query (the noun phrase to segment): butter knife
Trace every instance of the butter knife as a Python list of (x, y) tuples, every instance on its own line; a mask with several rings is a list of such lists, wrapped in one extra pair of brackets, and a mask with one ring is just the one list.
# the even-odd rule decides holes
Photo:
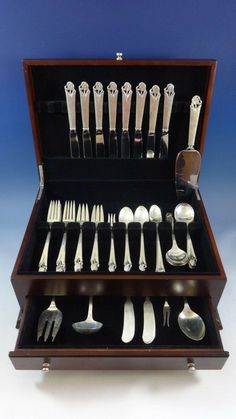
[(122, 124), (121, 145), (121, 158), (129, 158), (130, 156), (130, 146), (129, 125), (130, 113), (132, 94), (132, 88), (131, 83), (127, 82), (121, 87), (122, 93)]
[(103, 106), (104, 92), (102, 83), (98, 82), (97, 81), (93, 87), (94, 101), (95, 109), (96, 131), (96, 157), (104, 157), (105, 155), (104, 145), (103, 124)]
[(160, 93), (160, 89), (158, 85), (153, 85), (151, 89), (149, 91), (150, 100), (149, 115), (149, 128), (147, 142), (146, 157), (149, 158), (154, 158), (155, 156), (155, 145), (156, 135), (155, 137), (156, 125), (157, 117), (159, 105), (161, 95)]
[(161, 135), (160, 147), (159, 158), (160, 158), (164, 159), (168, 157), (169, 135), (169, 127), (170, 121), (173, 102), (174, 96), (175, 94), (174, 89), (174, 85), (170, 83), (165, 87), (164, 92), (164, 103), (163, 118), (162, 137)]
[(89, 158), (92, 157), (92, 149), (91, 138), (89, 128), (89, 107), (90, 93), (89, 86), (87, 82), (83, 81), (78, 88), (79, 88), (80, 99), (81, 107), (82, 118), (83, 130), (83, 154), (85, 158)]
[(66, 85), (64, 87), (66, 98), (67, 107), (69, 123), (69, 129), (70, 153), (71, 157), (74, 158), (80, 157), (79, 146), (79, 144), (76, 129), (76, 92), (74, 84), (72, 82), (68, 81)]
[(109, 118), (109, 157), (114, 158), (118, 157), (118, 151), (117, 138), (116, 127), (117, 105), (117, 101), (118, 95), (117, 84), (114, 82), (110, 82), (109, 86), (107, 86), (108, 96)]
[(135, 332), (135, 319), (133, 303), (129, 297), (128, 296), (124, 305), (124, 316), (123, 329), (122, 336), (121, 338), (124, 343), (128, 343), (131, 342), (134, 336)]
[(142, 128), (142, 124), (144, 111), (146, 96), (147, 95), (146, 84), (142, 82), (141, 81), (137, 87), (136, 85), (136, 109), (135, 128), (134, 149), (133, 157), (136, 158), (142, 158), (143, 156), (143, 149)]
[(143, 332), (142, 337), (144, 344), (148, 344), (152, 343), (155, 338), (156, 334), (156, 327), (155, 316), (152, 302), (150, 301), (149, 297), (146, 297), (143, 307), (143, 313), (144, 317), (143, 324)]

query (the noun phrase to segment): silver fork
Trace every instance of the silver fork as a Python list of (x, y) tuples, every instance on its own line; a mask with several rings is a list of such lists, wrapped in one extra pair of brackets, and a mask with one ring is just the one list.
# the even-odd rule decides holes
[(51, 201), (48, 210), (47, 217), (47, 221), (49, 224), (49, 229), (41, 256), (38, 267), (38, 271), (41, 272), (46, 272), (48, 267), (48, 254), (50, 241), (51, 237), (51, 233), (52, 223), (61, 221), (61, 205), (60, 201), (53, 201), (55, 200)]
[(113, 225), (116, 221), (116, 217), (115, 214), (108, 214), (108, 222), (110, 225), (111, 236), (110, 249), (110, 253), (109, 257), (108, 268), (109, 272), (113, 272), (115, 271), (117, 267), (115, 254), (114, 239), (113, 229)]
[(99, 223), (104, 221), (104, 215), (103, 206), (101, 205), (94, 205), (93, 208), (91, 217), (91, 221), (95, 223), (95, 232), (93, 246), (92, 252), (90, 260), (91, 266), (91, 270), (93, 271), (97, 271), (99, 267), (99, 257), (98, 238), (98, 232), (97, 228)]
[(59, 330), (63, 317), (62, 313), (57, 307), (55, 302), (55, 298), (53, 297), (50, 304), (48, 308), (42, 312), (39, 318), (38, 323), (37, 336), (37, 340), (38, 342), (41, 336), (42, 336), (44, 331), (44, 342), (46, 342), (49, 336), (51, 330), (52, 328), (51, 336), (52, 334), (52, 341), (54, 341), (57, 334)]
[(88, 204), (79, 204), (77, 213), (76, 222), (80, 223), (80, 230), (78, 242), (75, 256), (74, 261), (74, 270), (75, 272), (79, 272), (82, 270), (83, 266), (83, 243), (82, 245), (83, 237), (83, 223), (89, 221), (89, 213)]
[(56, 271), (59, 272), (65, 272), (66, 270), (66, 253), (67, 233), (67, 226), (69, 222), (74, 222), (75, 220), (75, 201), (66, 201), (64, 207), (63, 213), (62, 220), (65, 225), (65, 232), (64, 232), (58, 257), (56, 263)]
[(165, 301), (163, 308), (163, 327), (167, 325), (169, 328), (170, 312), (170, 307), (166, 298)]

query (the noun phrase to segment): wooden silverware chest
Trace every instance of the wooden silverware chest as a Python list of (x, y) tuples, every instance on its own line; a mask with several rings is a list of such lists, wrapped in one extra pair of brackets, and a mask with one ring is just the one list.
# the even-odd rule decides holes
[[(108, 213), (118, 213), (122, 207), (129, 206), (134, 210), (139, 204), (148, 207), (157, 202), (163, 212), (163, 222), (158, 226), (163, 256), (171, 246), (171, 230), (164, 218), (166, 212), (173, 211), (178, 202), (175, 191), (175, 160), (178, 152), (187, 147), (189, 120), (189, 106), (193, 95), (199, 95), (203, 101), (196, 138), (195, 147), (202, 155), (205, 141), (208, 116), (214, 81), (216, 62), (212, 60), (125, 60), (23, 60), (31, 120), (40, 179), (40, 186), (25, 235), (12, 274), (12, 283), (21, 309), (18, 321), (19, 333), (15, 349), (9, 355), (15, 369), (221, 369), (229, 355), (224, 351), (219, 332), (222, 326), (216, 309), (226, 283), (226, 278), (200, 194), (194, 191), (188, 199), (195, 211), (195, 218), (190, 230), (198, 261), (196, 268), (192, 271), (188, 266), (174, 267), (165, 263), (165, 273), (155, 272), (155, 227), (152, 222), (145, 223), (144, 229), (147, 263), (147, 271), (141, 272), (138, 268), (140, 225), (134, 222), (129, 225), (129, 238), (133, 267), (130, 272), (123, 272), (125, 225), (119, 222), (114, 224), (114, 239), (117, 263), (117, 271), (110, 273), (107, 268), (109, 253), (110, 228), (106, 218)], [(162, 125), (163, 103), (161, 96), (156, 127), (156, 158), (120, 158), (121, 115), (122, 111), (120, 88), (128, 80), (134, 89), (139, 82), (145, 82), (149, 90), (155, 83), (160, 86), (161, 94), (168, 83), (173, 83), (176, 88), (169, 131), (169, 150), (167, 159), (157, 158)], [(98, 80), (104, 85), (103, 126), (105, 145), (105, 158), (71, 158), (68, 138), (69, 129), (64, 87), (69, 80), (77, 87), (85, 80), (92, 87)], [(93, 221), (85, 223), (83, 228), (84, 266), (81, 272), (73, 272), (73, 259), (80, 231), (80, 223), (69, 223), (66, 260), (67, 268), (65, 272), (55, 272), (55, 263), (64, 229), (63, 222), (55, 223), (52, 229), (47, 272), (38, 272), (38, 263), (48, 230), (47, 212), (50, 200), (75, 200), (76, 204), (87, 203), (90, 208), (96, 203), (104, 205), (105, 219), (98, 227), (100, 266), (98, 272), (91, 272), (89, 262), (95, 229)], [(57, 305), (63, 313), (63, 321), (55, 341), (37, 341), (37, 324), (40, 313), (49, 305), (51, 296), (55, 296)], [(206, 327), (206, 334), (203, 340), (197, 342), (187, 338), (178, 328), (177, 317), (183, 307), (183, 297), (187, 297), (191, 308), (203, 317)], [(109, 120), (106, 88), (112, 80), (118, 84), (117, 131), (119, 156), (115, 158), (108, 157)], [(94, 316), (105, 325), (97, 335), (86, 336), (76, 334), (71, 326), (74, 321), (85, 318), (89, 296), (94, 296)], [(143, 304), (145, 296), (149, 296), (153, 304), (156, 321), (156, 339), (149, 345), (142, 342), (143, 315)], [(132, 298), (135, 314), (135, 335), (133, 340), (126, 344), (121, 341), (124, 302), (127, 296)], [(182, 248), (186, 248), (186, 224), (176, 222), (175, 227), (176, 237)], [(162, 327), (162, 308), (166, 297), (171, 307), (170, 328)], [(93, 98), (90, 96), (90, 129), (93, 151), (95, 147), (95, 123)], [(131, 152), (134, 135), (135, 115), (135, 93), (132, 99), (130, 118), (130, 138)], [(144, 108), (143, 128), (144, 151), (148, 130), (148, 99)], [(80, 146), (82, 129), (80, 102), (77, 94), (77, 130)]]

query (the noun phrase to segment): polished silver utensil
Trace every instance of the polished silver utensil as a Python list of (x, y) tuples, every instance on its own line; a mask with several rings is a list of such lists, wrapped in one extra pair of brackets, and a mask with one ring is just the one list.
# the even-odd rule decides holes
[(79, 144), (79, 143), (76, 130), (76, 92), (74, 84), (72, 82), (68, 81), (66, 85), (64, 87), (66, 98), (67, 107), (69, 123), (70, 134), (69, 135), (70, 147), (70, 151), (71, 157), (80, 157)]
[(79, 89), (81, 108), (82, 119), (83, 129), (83, 154), (85, 158), (89, 158), (92, 157), (92, 148), (90, 132), (89, 127), (89, 111), (90, 91), (89, 86), (87, 82), (83, 81), (78, 88)]
[(93, 271), (97, 271), (100, 265), (99, 258), (98, 236), (98, 232), (97, 228), (99, 223), (104, 222), (104, 214), (103, 207), (104, 206), (100, 205), (95, 206), (94, 204), (91, 217), (91, 221), (95, 223), (95, 232), (93, 246), (92, 252), (90, 260), (91, 266), (91, 270)]
[(116, 261), (115, 250), (114, 241), (113, 226), (116, 221), (116, 217), (115, 214), (108, 214), (108, 222), (110, 225), (111, 236), (110, 249), (109, 257), (108, 268), (109, 272), (113, 272), (116, 270), (117, 266)]
[(76, 272), (80, 272), (83, 268), (83, 223), (85, 222), (89, 222), (89, 213), (88, 204), (79, 204), (77, 212), (76, 220), (80, 225), (80, 231), (74, 261), (74, 271)]
[(93, 299), (91, 296), (89, 299), (89, 303), (88, 312), (86, 320), (78, 322), (72, 324), (73, 329), (78, 333), (88, 335), (96, 333), (102, 328), (103, 324), (103, 323), (94, 320), (93, 317)]
[(51, 234), (52, 224), (55, 222), (60, 222), (61, 220), (61, 204), (59, 200), (57, 201), (50, 201), (50, 203), (47, 215), (47, 221), (49, 225), (49, 229), (41, 256), (38, 267), (38, 271), (41, 272), (46, 272), (48, 267), (48, 256), (49, 246), (51, 238)]
[(167, 213), (166, 216), (166, 221), (170, 223), (171, 224), (172, 234), (172, 245), (171, 249), (167, 251), (166, 256), (166, 261), (173, 266), (183, 266), (187, 264), (188, 262), (188, 256), (186, 252), (178, 247), (175, 237), (174, 230), (174, 221), (173, 217), (171, 213)]
[(194, 189), (198, 194), (198, 180), (200, 172), (201, 164), (201, 154), (196, 150), (194, 150), (194, 147), (197, 129), (202, 102), (200, 96), (193, 96), (190, 107), (189, 135), (188, 136), (188, 145), (187, 149), (182, 151), (177, 155), (175, 167), (175, 175), (176, 191), (178, 199), (182, 199), (191, 194)]
[(104, 139), (103, 130), (103, 104), (104, 94), (103, 87), (102, 83), (98, 82), (97, 81), (93, 87), (94, 101), (95, 109), (96, 131), (96, 156), (99, 157), (104, 157), (105, 155)]
[(50, 304), (48, 308), (42, 312), (40, 316), (38, 321), (37, 334), (37, 342), (44, 334), (44, 338), (43, 339), (45, 343), (49, 337), (51, 331), (52, 341), (53, 342), (54, 341), (58, 332), (60, 328), (63, 317), (62, 313), (57, 307), (55, 302), (55, 298), (53, 297)]
[(117, 105), (117, 101), (118, 95), (117, 84), (114, 82), (110, 82), (109, 86), (107, 88), (108, 96), (109, 118), (109, 157), (114, 158), (118, 157), (118, 149), (117, 138), (116, 127)]
[(65, 232), (64, 232), (62, 240), (61, 245), (56, 263), (56, 271), (59, 272), (65, 272), (66, 270), (66, 254), (67, 234), (67, 229), (68, 223), (73, 222), (75, 222), (75, 201), (66, 201), (64, 207), (63, 213), (62, 220), (65, 226)]
[(191, 269), (195, 268), (197, 263), (197, 260), (193, 246), (190, 234), (189, 233), (189, 224), (194, 221), (194, 210), (190, 204), (186, 203), (179, 203), (175, 209), (174, 214), (176, 221), (186, 223), (187, 229), (187, 248), (188, 260), (188, 264)]
[(145, 344), (149, 344), (152, 343), (156, 336), (156, 324), (154, 311), (152, 302), (150, 301), (149, 297), (146, 297), (145, 300), (143, 307), (143, 313), (144, 317), (143, 330), (142, 339)]
[(143, 225), (144, 223), (149, 221), (149, 215), (147, 209), (143, 206), (139, 206), (135, 211), (134, 216), (134, 220), (135, 222), (139, 222), (141, 226), (141, 230), (140, 247), (139, 266), (139, 270), (141, 271), (145, 271), (147, 267), (147, 265), (145, 253), (145, 248), (143, 230)]
[(146, 96), (147, 95), (146, 84), (142, 82), (141, 81), (137, 87), (136, 85), (136, 108), (135, 125), (135, 129), (134, 148), (133, 157), (136, 158), (142, 158), (143, 156), (143, 149), (142, 128), (142, 124), (144, 111)]
[(160, 158), (164, 159), (168, 157), (169, 137), (169, 127), (174, 96), (175, 95), (174, 86), (174, 85), (170, 83), (165, 87), (164, 92), (164, 102), (163, 119), (162, 134), (160, 143), (160, 147), (159, 158)]
[(170, 304), (169, 306), (168, 302), (166, 298), (165, 301), (163, 308), (163, 326), (164, 328), (167, 324), (167, 327), (169, 327), (170, 313)]
[(121, 158), (129, 158), (130, 156), (130, 146), (129, 125), (130, 113), (132, 94), (132, 88), (131, 83), (127, 82), (121, 87), (122, 93), (122, 124), (121, 145)]
[(181, 330), (187, 337), (193, 340), (198, 341), (202, 340), (204, 338), (206, 329), (205, 324), (203, 320), (198, 314), (191, 310), (186, 298), (185, 297), (184, 308), (178, 317), (178, 323)]
[(128, 207), (124, 207), (120, 210), (119, 217), (119, 222), (125, 223), (125, 245), (124, 264), (124, 271), (129, 272), (132, 267), (132, 263), (130, 255), (129, 241), (128, 230), (128, 224), (134, 221), (134, 216), (132, 210)]
[(156, 266), (155, 271), (158, 272), (165, 272), (165, 268), (163, 262), (162, 252), (160, 243), (159, 230), (159, 223), (162, 222), (162, 214), (160, 208), (156, 205), (152, 205), (149, 211), (149, 215), (150, 221), (154, 222), (156, 225)]
[(135, 333), (135, 317), (133, 304), (130, 298), (128, 296), (124, 305), (124, 313), (123, 328), (121, 340), (125, 343), (128, 343), (132, 341), (134, 337)]
[(156, 134), (155, 136), (156, 128), (156, 124), (159, 105), (161, 95), (160, 93), (160, 89), (158, 85), (153, 85), (151, 89), (149, 91), (150, 100), (149, 115), (149, 128), (147, 140), (146, 157), (149, 158), (154, 158), (155, 156), (155, 152)]

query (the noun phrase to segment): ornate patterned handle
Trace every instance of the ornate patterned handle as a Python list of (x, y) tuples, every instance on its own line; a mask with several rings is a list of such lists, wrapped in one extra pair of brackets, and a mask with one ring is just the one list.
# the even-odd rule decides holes
[(147, 94), (146, 85), (144, 82), (140, 82), (138, 86), (136, 86), (136, 110), (135, 129), (137, 130), (141, 130), (143, 117), (144, 110), (146, 97)]
[(117, 84), (114, 82), (110, 82), (109, 86), (107, 87), (108, 95), (109, 115), (109, 124), (111, 132), (116, 130), (116, 124), (117, 106), (118, 92), (117, 88)]
[(196, 96), (193, 97), (190, 106), (190, 117), (189, 128), (188, 147), (189, 149), (193, 149), (195, 141), (197, 128), (199, 119), (200, 112), (202, 104), (202, 101), (200, 97), (196, 95)]
[(172, 108), (174, 96), (175, 96), (174, 85), (170, 83), (170, 84), (167, 85), (164, 90), (164, 105), (163, 124), (163, 129), (164, 131), (168, 131), (169, 130), (169, 126)]
[(104, 92), (102, 83), (98, 82), (97, 81), (93, 87), (94, 100), (95, 108), (96, 129), (97, 130), (102, 130), (103, 124), (103, 106)]
[(89, 107), (90, 93), (89, 86), (87, 82), (83, 81), (78, 88), (79, 90), (81, 105), (82, 120), (83, 124), (83, 129), (85, 130), (89, 130)]
[(69, 121), (69, 125), (71, 130), (76, 130), (76, 92), (75, 87), (73, 83), (69, 81), (64, 87), (66, 98), (68, 114)]
[(156, 124), (158, 111), (161, 94), (160, 93), (160, 89), (158, 85), (153, 85), (151, 89), (149, 91), (150, 99), (149, 118), (149, 133), (155, 133), (156, 128)]
[(122, 86), (121, 91), (122, 89), (122, 127), (124, 131), (128, 131), (129, 127), (130, 110), (131, 106), (132, 93), (132, 87), (130, 83), (128, 82), (127, 82)]

